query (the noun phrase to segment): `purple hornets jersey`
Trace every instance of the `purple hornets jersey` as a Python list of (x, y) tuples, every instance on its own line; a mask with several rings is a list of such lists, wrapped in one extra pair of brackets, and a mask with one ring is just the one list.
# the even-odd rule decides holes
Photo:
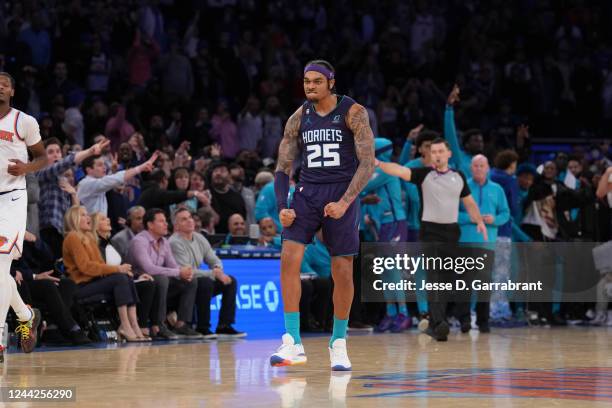
[(302, 107), (302, 114), (299, 132), (300, 146), (302, 150), (300, 181), (308, 183), (323, 184), (345, 182), (351, 182), (359, 163), (356, 155), (353, 132), (349, 129), (346, 123), (346, 116), (350, 108), (355, 102), (351, 97), (338, 95), (338, 100), (336, 108), (325, 116), (320, 116), (315, 110), (311, 102), (306, 101)]

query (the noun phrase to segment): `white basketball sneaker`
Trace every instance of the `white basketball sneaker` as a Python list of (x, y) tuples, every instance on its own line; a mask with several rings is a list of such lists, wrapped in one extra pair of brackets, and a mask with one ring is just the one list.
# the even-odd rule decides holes
[(351, 371), (352, 367), (347, 352), (346, 339), (342, 338), (334, 341), (331, 348), (329, 348), (331, 367), (332, 371)]
[(274, 367), (298, 365), (307, 363), (307, 358), (302, 344), (295, 344), (293, 337), (286, 332), (282, 337), (283, 344), (278, 349), (270, 358), (270, 365)]

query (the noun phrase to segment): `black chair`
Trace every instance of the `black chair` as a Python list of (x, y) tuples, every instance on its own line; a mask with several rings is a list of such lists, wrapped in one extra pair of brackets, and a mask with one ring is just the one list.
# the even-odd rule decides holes
[[(88, 297), (77, 298), (75, 303), (73, 312), (79, 325), (87, 334), (90, 339), (97, 342), (104, 341), (113, 341), (111, 333), (116, 331), (119, 325), (113, 296), (105, 294), (96, 294)], [(101, 334), (106, 332), (106, 336)]]

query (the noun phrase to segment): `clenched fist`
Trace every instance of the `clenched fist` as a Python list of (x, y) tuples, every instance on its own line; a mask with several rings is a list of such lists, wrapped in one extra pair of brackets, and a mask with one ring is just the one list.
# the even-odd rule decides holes
[(324, 208), (324, 216), (328, 216), (335, 219), (338, 219), (342, 217), (348, 208), (348, 204), (341, 200), (342, 201), (328, 203)]
[(291, 226), (294, 221), (296, 217), (295, 211), (292, 209), (284, 209), (279, 212), (279, 218), (282, 226), (286, 228), (287, 227)]

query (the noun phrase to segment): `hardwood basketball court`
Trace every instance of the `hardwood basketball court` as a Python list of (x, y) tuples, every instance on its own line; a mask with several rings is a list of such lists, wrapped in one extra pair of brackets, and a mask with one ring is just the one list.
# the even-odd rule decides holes
[[(279, 345), (279, 340), (253, 340), (113, 345), (97, 348), (50, 351), (43, 349), (31, 354), (13, 353), (7, 355), (2, 370), (2, 387), (75, 387), (77, 403), (41, 403), (45, 406), (186, 407), (198, 406), (215, 407), (235, 406), (248, 407), (378, 406), (393, 407), (530, 407), (534, 406), (589, 407), (609, 406), (612, 402), (612, 329), (567, 327), (560, 329), (498, 329), (485, 336), (473, 330), (469, 334), (451, 333), (448, 343), (438, 343), (415, 331), (402, 334), (386, 334), (350, 335), (349, 351), (354, 371), (350, 374), (330, 372), (326, 336), (303, 338), (309, 360), (306, 366), (295, 368), (270, 368), (267, 357)], [(34, 406), (42, 404), (30, 402), (20, 406)]]

